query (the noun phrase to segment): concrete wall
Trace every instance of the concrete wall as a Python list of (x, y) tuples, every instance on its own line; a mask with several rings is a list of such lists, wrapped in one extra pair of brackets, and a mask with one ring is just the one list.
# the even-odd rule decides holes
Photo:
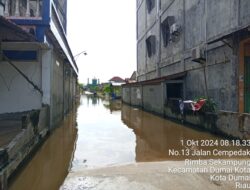
[(132, 85), (131, 86), (127, 85), (122, 87), (122, 101), (128, 104), (130, 104), (137, 107), (140, 107), (148, 111), (150, 111), (159, 114), (163, 114), (164, 112), (164, 108), (165, 96), (163, 92), (164, 91), (165, 91), (163, 83), (156, 83), (158, 84), (150, 85), (140, 85), (136, 86)]
[[(180, 115), (179, 104), (174, 105), (170, 105), (164, 101), (167, 95), (161, 92), (165, 92), (164, 86), (164, 82), (158, 84), (152, 85), (144, 84), (146, 85), (127, 85), (123, 87), (123, 94), (122, 98), (123, 102), (133, 106), (140, 107), (144, 110), (155, 113), (164, 117), (171, 118), (177, 120), (182, 120), (182, 122), (193, 125), (200, 128), (208, 130), (215, 133), (242, 139), (250, 139), (250, 114), (241, 114), (237, 112), (225, 111), (220, 111), (217, 113), (203, 113), (199, 112), (193, 113), (192, 111), (184, 110), (184, 115)], [(121, 117), (126, 122), (131, 122), (130, 124), (136, 128), (136, 125), (141, 122), (140, 118), (133, 113), (127, 113)], [(134, 98), (137, 93), (142, 93), (142, 100)], [(122, 112), (127, 112), (129, 110), (126, 106), (122, 106)], [(131, 117), (136, 117), (136, 119), (128, 120), (127, 116)]]
[[(40, 109), (42, 102), (42, 97), (40, 93), (34, 89), (34, 87), (25, 80), (9, 63), (0, 61), (0, 66), (0, 114), (2, 113), (21, 112), (30, 110), (35, 109)], [(13, 62), (30, 80), (40, 88), (41, 88), (41, 64), (38, 62), (25, 62)]]
[(122, 87), (122, 98), (123, 102), (124, 102), (128, 104), (132, 103), (131, 102), (131, 100), (130, 87)]
[(147, 85), (143, 86), (143, 96), (142, 94), (143, 102), (143, 108), (149, 111), (161, 114), (163, 114), (164, 110), (163, 90), (163, 89), (161, 84), (156, 84), (154, 85)]
[(63, 60), (54, 53), (53, 53), (52, 72), (52, 79), (51, 84), (52, 82), (51, 91), (51, 126), (54, 127), (63, 119), (64, 113), (64, 79), (63, 81), (64, 75), (64, 71), (63, 66), (64, 68), (64, 64)]
[(53, 60), (52, 64), (51, 83), (51, 126), (54, 127), (61, 121), (65, 114), (72, 110), (75, 103), (76, 89), (76, 82), (77, 78), (75, 74), (72, 73), (74, 72), (71, 66), (61, 58), (60, 58), (54, 51), (52, 60)]
[(51, 64), (53, 59), (53, 50), (51, 49), (47, 50), (43, 50), (41, 51), (42, 55), (42, 88), (43, 92), (42, 103), (48, 105), (52, 104), (51, 103), (51, 83), (52, 67), (53, 65)]
[(135, 106), (141, 107), (143, 103), (143, 91), (142, 86), (138, 86), (134, 87), (131, 87), (131, 97), (134, 97), (132, 98), (131, 99), (131, 104)]
[[(182, 72), (187, 70), (187, 75), (185, 82), (187, 99), (192, 99), (201, 96), (208, 96), (213, 99), (218, 104), (218, 108), (223, 110), (234, 111), (238, 111), (238, 95), (237, 91), (238, 87), (238, 51), (239, 39), (233, 37), (233, 35), (225, 39), (229, 45), (227, 45), (221, 41), (210, 44), (207, 43), (238, 30), (246, 26), (250, 25), (249, 13), (250, 1), (246, 0), (191, 0), (187, 1), (183, 0), (164, 0), (156, 1), (156, 6), (149, 14), (147, 10), (146, 0), (137, 1), (137, 62), (138, 80), (142, 81), (170, 75)], [(164, 44), (160, 24), (169, 16), (174, 16), (175, 23), (181, 27), (179, 36), (165, 47)], [(198, 47), (204, 49), (207, 54), (205, 56), (206, 60), (205, 71), (204, 75), (204, 64), (197, 63), (192, 61), (192, 49)], [(146, 38), (151, 35), (156, 35), (156, 54), (151, 57), (147, 57), (146, 44)], [(207, 81), (207, 87), (205, 83), (205, 76)]]

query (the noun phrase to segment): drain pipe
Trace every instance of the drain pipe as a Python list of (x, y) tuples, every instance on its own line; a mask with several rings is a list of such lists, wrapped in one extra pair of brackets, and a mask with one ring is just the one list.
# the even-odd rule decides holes
[(207, 52), (207, 1), (205, 1), (205, 55), (204, 70), (204, 74), (205, 90), (205, 95), (208, 99), (209, 98), (208, 95), (207, 79), (206, 71), (207, 67), (207, 59), (208, 61), (207, 57), (208, 59)]

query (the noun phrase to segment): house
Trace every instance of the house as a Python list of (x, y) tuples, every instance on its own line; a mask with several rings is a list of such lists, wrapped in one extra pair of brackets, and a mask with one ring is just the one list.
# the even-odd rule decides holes
[(112, 77), (109, 81), (111, 88), (111, 96), (113, 99), (120, 98), (121, 98), (121, 85), (125, 84), (125, 79), (124, 81), (121, 77), (117, 76), (113, 76), (115, 77)]
[(125, 83), (125, 80), (117, 76), (113, 77), (108, 81), (114, 86), (119, 86)]
[(125, 81), (127, 83), (132, 83), (137, 82), (137, 75), (136, 71), (134, 71), (131, 76), (130, 78), (126, 78)]
[[(217, 119), (213, 119), (215, 124), (212, 124), (217, 131), (241, 138), (249, 137), (249, 125), (250, 101), (249, 91), (250, 81), (249, 61), (250, 49), (250, 20), (249, 13), (250, 1), (236, 1), (232, 0), (224, 1), (213, 1), (207, 0), (197, 1), (193, 0), (187, 1), (178, 0), (174, 1), (162, 0), (137, 0), (137, 64), (138, 82), (130, 85), (125, 85), (123, 89), (123, 101), (136, 106), (142, 107), (143, 109), (163, 115), (166, 117), (180, 118), (172, 111), (179, 108), (173, 108), (172, 105), (178, 104), (178, 100), (193, 100), (200, 97), (204, 97), (215, 102), (218, 108)], [(192, 122), (187, 116), (184, 120)]]

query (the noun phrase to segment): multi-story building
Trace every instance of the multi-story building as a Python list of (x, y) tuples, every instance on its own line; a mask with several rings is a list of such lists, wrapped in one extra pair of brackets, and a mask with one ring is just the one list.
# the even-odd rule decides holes
[(186, 72), (186, 75), (182, 77), (183, 81), (180, 85), (176, 85), (176, 91), (182, 91), (175, 96), (190, 99), (200, 96), (207, 96), (214, 98), (220, 109), (232, 111), (250, 112), (250, 107), (249, 100), (250, 96), (248, 88), (243, 89), (244, 81), (246, 86), (250, 85), (248, 81), (250, 74), (247, 68), (245, 74), (242, 65), (249, 66), (242, 59), (247, 56), (246, 50), (244, 55), (241, 54), (243, 42), (247, 51), (248, 47), (245, 41), (248, 37), (250, 21), (248, 7), (250, 7), (250, 2), (245, 0), (238, 1), (232, 0), (209, 1), (205, 0), (191, 0), (187, 1), (181, 0), (145, 0), (143, 1), (137, 1), (137, 28), (138, 60), (137, 64), (138, 74), (138, 80), (141, 81), (172, 75), (177, 73)]
[(70, 111), (74, 106), (74, 100), (75, 100), (78, 69), (66, 38), (67, 16), (67, 0), (0, 0), (0, 135), (1, 139), (0, 144), (0, 190), (7, 190), (7, 182), (9, 178), (27, 156), (37, 147), (48, 132), (62, 121), (64, 114)]
[(50, 126), (53, 127), (62, 119), (64, 114), (72, 108), (76, 85), (78, 70), (66, 38), (67, 24), (67, 0), (4, 0), (4, 17), (13, 22), (29, 33), (34, 37), (35, 41), (31, 42), (27, 41), (2, 41), (2, 47), (3, 53), (12, 63), (18, 67), (21, 71), (31, 82), (27, 82), (27, 79), (10, 66), (6, 60), (1, 65), (2, 82), (0, 79), (0, 87), (1, 91), (0, 96), (0, 113), (7, 113), (28, 111), (34, 109), (40, 109), (45, 105), (49, 106), (50, 120)]
[(220, 110), (239, 113), (250, 113), (250, 64), (249, 60), (250, 50), (250, 1), (246, 0), (137, 0), (137, 61), (138, 83), (129, 89), (124, 88), (124, 100), (134, 105), (140, 106), (147, 110), (167, 115), (166, 109), (171, 101), (180, 99), (189, 100), (194, 100), (195, 98), (204, 97), (214, 100)]

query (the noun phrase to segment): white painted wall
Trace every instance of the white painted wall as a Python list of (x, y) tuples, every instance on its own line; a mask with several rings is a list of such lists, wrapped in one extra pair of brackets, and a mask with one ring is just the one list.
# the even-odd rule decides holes
[[(6, 62), (0, 62), (0, 114), (5, 113), (9, 113), (26, 111), (34, 109), (40, 109), (42, 100), (41, 94), (33, 88), (33, 86), (28, 83), (15, 69)], [(15, 65), (24, 73), (41, 89), (41, 65), (37, 62), (14, 62)]]

